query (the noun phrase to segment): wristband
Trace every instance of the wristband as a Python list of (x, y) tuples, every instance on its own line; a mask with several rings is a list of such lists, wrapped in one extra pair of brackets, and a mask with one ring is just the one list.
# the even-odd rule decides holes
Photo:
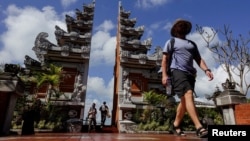
[(211, 70), (210, 69), (206, 69), (204, 72), (206, 73), (207, 71), (211, 72)]

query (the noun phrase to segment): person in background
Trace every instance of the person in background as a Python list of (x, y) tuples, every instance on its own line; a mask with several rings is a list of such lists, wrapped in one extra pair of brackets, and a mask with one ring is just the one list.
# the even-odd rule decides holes
[(103, 105), (100, 106), (99, 110), (101, 114), (101, 128), (105, 125), (106, 117), (110, 115), (107, 114), (109, 114), (109, 110), (108, 106), (107, 106), (105, 101), (104, 100)]
[(35, 130), (34, 130), (35, 128), (34, 127), (35, 123), (38, 124), (40, 120), (40, 116), (41, 106), (42, 104), (40, 99), (36, 99), (32, 105), (26, 105), (22, 115), (23, 122), (22, 126), (22, 130), (21, 134), (24, 135), (30, 135), (35, 134)]
[[(88, 132), (90, 132), (92, 128), (93, 127), (94, 132), (96, 128), (96, 118), (97, 110), (95, 106), (97, 105), (94, 103), (93, 103), (88, 112), (88, 122), (89, 120)], [(93, 123), (93, 126), (92, 125)]]
[[(196, 129), (196, 133), (198, 137), (203, 138), (207, 137), (208, 132), (206, 128), (202, 126), (198, 116), (194, 102), (194, 94), (193, 96), (194, 91), (197, 72), (193, 65), (194, 60), (198, 65), (204, 72), (209, 79), (209, 81), (213, 80), (213, 75), (211, 71), (207, 66), (205, 62), (202, 58), (196, 45), (193, 41), (186, 39), (186, 35), (190, 33), (192, 26), (191, 22), (181, 19), (176, 20), (171, 29), (171, 35), (175, 42), (173, 47), (171, 51), (171, 40), (169, 39), (166, 43), (163, 50), (162, 65), (162, 83), (165, 87), (168, 84), (167, 79), (171, 76), (171, 81), (174, 93), (180, 98), (180, 102), (177, 107), (176, 112), (175, 119), (171, 126), (171, 132), (177, 135), (185, 135), (181, 127), (181, 122), (184, 116), (185, 112), (189, 112), (188, 113), (192, 120)], [(169, 58), (171, 61), (170, 70), (170, 75), (169, 77), (168, 70), (168, 62)], [(173, 51), (171, 60), (169, 55)]]

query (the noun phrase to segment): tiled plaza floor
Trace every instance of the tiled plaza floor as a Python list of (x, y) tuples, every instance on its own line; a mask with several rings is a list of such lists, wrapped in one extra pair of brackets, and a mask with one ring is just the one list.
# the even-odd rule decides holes
[[(194, 132), (186, 132), (186, 136), (184, 137), (177, 136), (166, 132), (152, 133), (154, 132), (137, 133), (139, 134), (133, 133), (119, 133), (116, 128), (109, 126), (106, 127), (95, 131), (91, 131), (89, 134), (86, 130), (82, 130), (82, 132), (78, 133), (53, 133), (40, 130), (36, 131), (34, 135), (21, 135), (21, 131), (18, 130), (14, 131), (12, 129), (13, 133), (7, 136), (0, 136), (0, 141), (207, 141), (207, 139), (201, 139), (195, 136)], [(85, 127), (86, 128), (81, 128), (83, 129), (87, 128)]]
[(19, 135), (14, 135), (2, 137), (0, 137), (0, 141), (207, 141), (207, 139), (201, 139), (196, 137), (195, 134), (187, 134), (187, 136), (183, 137), (176, 136), (171, 134), (138, 134), (118, 133), (37, 133), (34, 135), (23, 136)]

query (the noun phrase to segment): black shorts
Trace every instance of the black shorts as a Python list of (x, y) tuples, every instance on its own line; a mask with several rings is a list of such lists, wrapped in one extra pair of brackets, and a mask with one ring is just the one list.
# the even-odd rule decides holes
[(171, 75), (172, 73), (172, 80), (173, 92), (180, 98), (189, 90), (190, 90), (194, 91), (195, 83), (195, 76), (183, 71), (175, 69), (173, 69)]

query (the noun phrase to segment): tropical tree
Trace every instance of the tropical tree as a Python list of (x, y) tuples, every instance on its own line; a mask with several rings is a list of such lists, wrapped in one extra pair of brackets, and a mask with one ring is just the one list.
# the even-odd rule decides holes
[(45, 85), (47, 84), (49, 85), (48, 96), (48, 101), (50, 101), (52, 95), (56, 95), (54, 96), (58, 97), (62, 94), (59, 90), (59, 85), (64, 76), (63, 75), (62, 70), (63, 72), (62, 67), (57, 66), (53, 64), (49, 64), (49, 67), (43, 72), (39, 72), (35, 75), (37, 84), (36, 82), (38, 88), (45, 84)]
[[(69, 77), (69, 75), (63, 73), (63, 71), (62, 67), (52, 64), (47, 65), (49, 66), (44, 66), (42, 69), (34, 70), (31, 67), (30, 70), (26, 73), (23, 68), (22, 71), (20, 71), (18, 75), (21, 80), (21, 81), (25, 83), (25, 85), (29, 85), (32, 84), (31, 88), (32, 87), (35, 87), (37, 90), (41, 88), (42, 86), (47, 85), (49, 86), (48, 93), (48, 101), (49, 101), (52, 95), (56, 97), (57, 98), (64, 93), (60, 92), (59, 87), (60, 82), (64, 80), (62, 79)], [(35, 84), (35, 86), (32, 85)]]
[[(245, 38), (240, 34), (237, 38), (233, 36), (233, 32), (230, 30), (229, 26), (224, 25), (224, 26), (223, 30), (214, 30), (212, 27), (211, 30), (213, 32), (209, 32), (205, 31), (203, 27), (197, 25), (196, 29), (198, 32), (202, 37), (206, 43), (207, 44), (206, 46), (211, 52), (215, 54), (214, 58), (218, 64), (222, 66), (222, 67), (228, 75), (228, 78), (229, 82), (233, 82), (238, 86), (239, 90), (242, 94), (247, 95), (248, 91), (250, 87), (250, 82), (247, 77), (248, 74), (250, 70), (250, 57), (249, 46), (250, 38)], [(216, 35), (218, 34), (216, 33), (220, 33), (225, 37), (225, 41), (216, 43), (212, 45), (211, 43)]]

